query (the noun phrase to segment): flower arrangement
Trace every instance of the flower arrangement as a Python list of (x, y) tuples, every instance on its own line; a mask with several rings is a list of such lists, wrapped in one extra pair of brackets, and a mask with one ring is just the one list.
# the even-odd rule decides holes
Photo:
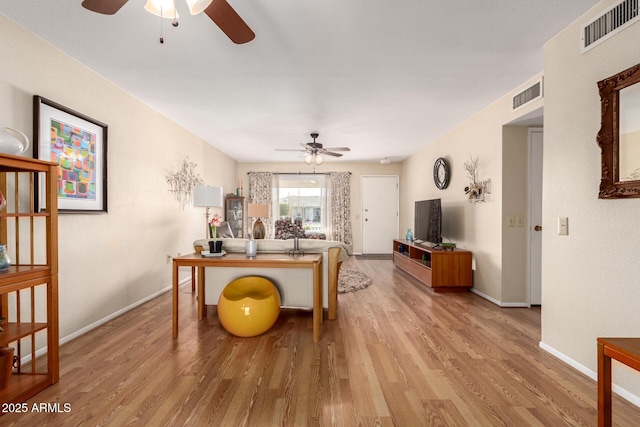
[(479, 180), (479, 165), (478, 158), (470, 156), (468, 161), (464, 163), (464, 168), (470, 183), (463, 189), (468, 196), (468, 201), (471, 203), (483, 202), (487, 200), (487, 195), (491, 193), (491, 189), (490, 187), (491, 181), (490, 179), (482, 181)]
[(209, 223), (210, 227), (210, 234), (213, 241), (216, 241), (217, 237), (217, 229), (221, 224), (222, 217), (217, 213), (215, 213)]

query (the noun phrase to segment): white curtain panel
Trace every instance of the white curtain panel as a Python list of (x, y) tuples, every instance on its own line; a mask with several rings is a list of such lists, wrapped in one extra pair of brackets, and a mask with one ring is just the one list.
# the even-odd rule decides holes
[(331, 172), (331, 217), (331, 228), (330, 236), (331, 240), (340, 241), (346, 244), (351, 250), (353, 249), (352, 240), (352, 230), (350, 206), (350, 182), (351, 174), (348, 172)]
[[(272, 206), (273, 173), (269, 172), (249, 172), (249, 203), (264, 203)], [(265, 238), (269, 239), (274, 237), (274, 218), (262, 218), (265, 228)], [(249, 229), (252, 230), (253, 224), (253, 219), (248, 218), (249, 224)]]

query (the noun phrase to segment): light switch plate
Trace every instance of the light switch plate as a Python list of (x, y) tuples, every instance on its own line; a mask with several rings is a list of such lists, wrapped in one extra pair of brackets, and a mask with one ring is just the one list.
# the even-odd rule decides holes
[(559, 217), (558, 220), (558, 235), (568, 235), (568, 218), (566, 217)]
[(515, 223), (516, 227), (523, 227), (524, 225), (524, 219), (523, 215), (516, 215), (515, 219)]

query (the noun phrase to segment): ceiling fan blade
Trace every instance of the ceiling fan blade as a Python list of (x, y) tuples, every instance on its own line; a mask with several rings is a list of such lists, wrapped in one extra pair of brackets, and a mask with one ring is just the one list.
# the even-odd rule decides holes
[(82, 6), (91, 11), (99, 13), (108, 15), (112, 15), (116, 13), (122, 6), (128, 2), (128, 0), (82, 0)]
[(255, 34), (233, 8), (228, 4), (226, 0), (214, 0), (204, 11), (209, 17), (234, 43), (239, 44), (247, 43), (255, 38)]
[(325, 148), (325, 150), (338, 151), (351, 151), (350, 148), (346, 147), (327, 147), (329, 148)]
[(277, 149), (276, 147), (275, 151), (281, 151), (298, 152), (306, 152), (306, 150), (294, 149)]
[(319, 152), (324, 155), (327, 155), (335, 157), (339, 157), (344, 156), (341, 154), (332, 152), (323, 150), (320, 150)]

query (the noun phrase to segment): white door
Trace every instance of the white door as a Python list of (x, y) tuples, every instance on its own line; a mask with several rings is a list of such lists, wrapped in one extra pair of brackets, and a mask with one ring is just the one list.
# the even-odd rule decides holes
[(398, 176), (392, 175), (384, 176), (362, 176), (362, 183), (362, 254), (391, 254), (393, 250), (393, 239), (397, 238), (398, 228)]
[(542, 234), (542, 180), (543, 158), (543, 130), (540, 128), (531, 128), (529, 132), (529, 196), (530, 194), (529, 207), (529, 283), (530, 305), (541, 305), (541, 270)]

